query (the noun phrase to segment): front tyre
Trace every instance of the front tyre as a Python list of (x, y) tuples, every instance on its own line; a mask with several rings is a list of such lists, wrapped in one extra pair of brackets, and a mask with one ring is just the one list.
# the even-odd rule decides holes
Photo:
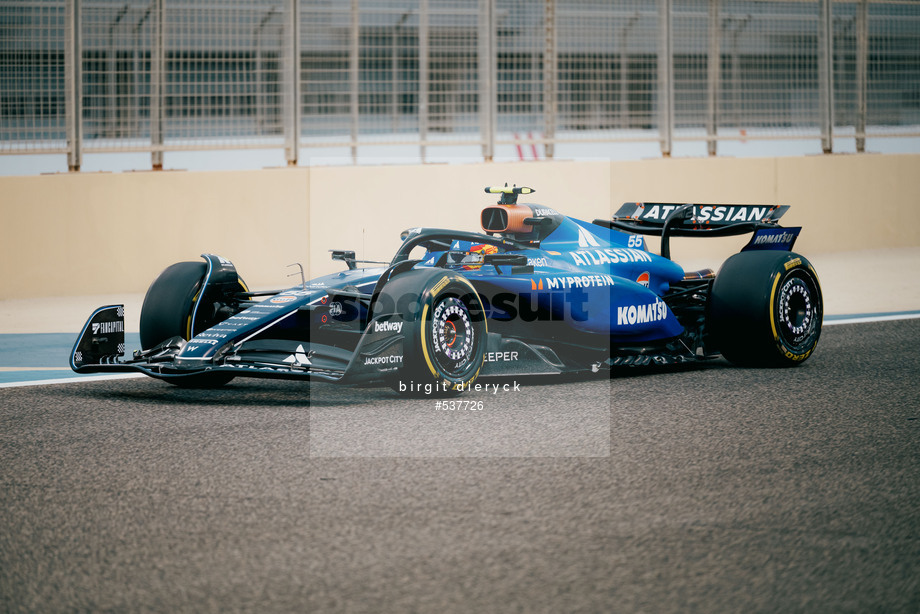
[(406, 396), (449, 396), (467, 390), (477, 378), (482, 367), (487, 330), (482, 302), (469, 280), (454, 272), (437, 269), (420, 269), (404, 273), (391, 280), (381, 292), (393, 304), (397, 305), (396, 313), (400, 313), (404, 319), (403, 365), (398, 374), (390, 383), (394, 390)]
[(812, 354), (820, 336), (823, 317), (823, 300), (819, 282), (813, 266), (803, 257), (791, 252), (757, 251), (737, 253), (726, 261), (716, 277), (709, 300), (708, 323), (711, 341), (727, 360), (742, 366), (782, 367), (800, 364)]
[[(146, 351), (171, 338), (180, 337), (187, 341), (199, 332), (217, 324), (216, 318), (204, 319), (196, 323), (195, 330), (192, 330), (192, 311), (201, 291), (208, 265), (203, 262), (180, 262), (167, 267), (149, 287), (142, 305), (139, 324), (141, 347)], [(222, 386), (233, 379), (233, 375), (225, 373), (204, 373), (166, 379), (177, 386), (193, 388), (210, 388)]]
[(167, 267), (150, 286), (145, 296), (140, 315), (140, 339), (142, 349), (147, 350), (172, 337), (179, 336), (186, 340), (192, 338), (191, 324), (193, 305), (200, 291), (207, 269), (207, 264), (203, 262), (180, 262)]

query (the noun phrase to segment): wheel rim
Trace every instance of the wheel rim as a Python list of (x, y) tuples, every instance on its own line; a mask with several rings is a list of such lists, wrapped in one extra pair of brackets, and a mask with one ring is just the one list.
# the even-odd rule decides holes
[(429, 334), (433, 358), (441, 370), (450, 377), (462, 377), (470, 368), (474, 361), (477, 337), (469, 311), (465, 303), (456, 297), (446, 297), (438, 302), (434, 308)]
[(808, 279), (798, 274), (794, 274), (783, 280), (778, 296), (777, 315), (778, 332), (783, 342), (792, 350), (796, 350), (808, 347), (820, 324), (820, 300), (817, 294), (813, 283)]

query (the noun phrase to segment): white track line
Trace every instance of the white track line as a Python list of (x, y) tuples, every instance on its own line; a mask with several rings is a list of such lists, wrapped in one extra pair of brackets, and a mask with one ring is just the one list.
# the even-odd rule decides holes
[(68, 384), (121, 379), (125, 379), (145, 377), (143, 373), (127, 373), (125, 374), (118, 374), (72, 377), (59, 379), (37, 380), (18, 382), (0, 383), (0, 388), (9, 388), (56, 384)]
[(920, 318), (920, 312), (903, 312), (905, 313), (887, 314), (873, 314), (846, 316), (840, 319), (834, 319), (828, 320), (826, 317), (823, 323), (824, 326), (848, 324), (865, 323), (900, 320)]

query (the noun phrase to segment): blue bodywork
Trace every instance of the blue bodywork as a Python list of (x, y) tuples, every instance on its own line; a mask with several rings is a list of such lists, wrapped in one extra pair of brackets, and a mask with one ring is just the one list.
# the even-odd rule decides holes
[[(388, 265), (360, 269), (352, 252), (334, 252), (333, 259), (347, 263), (347, 270), (319, 277), (280, 291), (231, 293), (226, 288), (240, 285), (234, 264), (215, 255), (203, 254), (208, 266), (191, 313), (190, 338), (175, 337), (123, 360), (123, 309), (116, 305), (98, 309), (91, 317), (75, 345), (70, 364), (78, 372), (134, 370), (167, 380), (210, 372), (272, 377), (319, 378), (342, 383), (384, 379), (399, 371), (406, 351), (403, 325), (409, 321), (397, 310), (379, 309), (376, 302), (399, 276), (416, 269), (450, 270), (463, 277), (476, 292), (487, 331), (482, 375), (597, 370), (615, 365), (694, 360), (707, 355), (704, 328), (705, 296), (713, 276), (693, 277), (667, 257), (649, 252), (642, 234), (661, 232), (664, 253), (669, 232), (678, 237), (714, 231), (700, 225), (718, 213), (732, 220), (716, 232), (757, 231), (747, 249), (789, 249), (798, 231), (773, 231), (782, 208), (675, 205), (661, 206), (627, 202), (612, 220), (582, 221), (540, 205), (520, 204), (504, 199), (481, 213), (484, 233), (413, 227), (403, 233), (403, 244)], [(208, 319), (203, 303), (214, 304), (215, 294), (229, 299), (230, 309), (219, 320)]]

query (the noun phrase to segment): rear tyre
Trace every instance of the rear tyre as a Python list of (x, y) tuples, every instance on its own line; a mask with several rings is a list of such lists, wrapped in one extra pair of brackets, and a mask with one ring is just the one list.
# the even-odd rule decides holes
[(823, 300), (819, 282), (813, 267), (804, 257), (790, 252), (754, 251), (736, 254), (725, 262), (714, 281), (709, 301), (707, 322), (711, 341), (726, 359), (737, 365), (761, 367), (781, 367), (798, 365), (811, 356), (818, 342), (823, 321)]
[(418, 269), (401, 274), (385, 284), (377, 303), (397, 306), (391, 313), (399, 313), (403, 317), (404, 351), (402, 368), (390, 382), (392, 388), (404, 396), (452, 396), (468, 389), (477, 378), (482, 367), (487, 331), (482, 303), (472, 284), (460, 274), (440, 269)]
[[(148, 350), (167, 340), (178, 336), (188, 340), (198, 333), (217, 324), (218, 320), (211, 313), (195, 321), (195, 331), (192, 330), (192, 311), (202, 287), (207, 269), (207, 264), (203, 262), (180, 262), (167, 267), (150, 286), (145, 296), (140, 315), (140, 339), (142, 349)], [(222, 386), (232, 380), (234, 375), (225, 373), (206, 373), (166, 379), (177, 386), (197, 388), (209, 388)]]

